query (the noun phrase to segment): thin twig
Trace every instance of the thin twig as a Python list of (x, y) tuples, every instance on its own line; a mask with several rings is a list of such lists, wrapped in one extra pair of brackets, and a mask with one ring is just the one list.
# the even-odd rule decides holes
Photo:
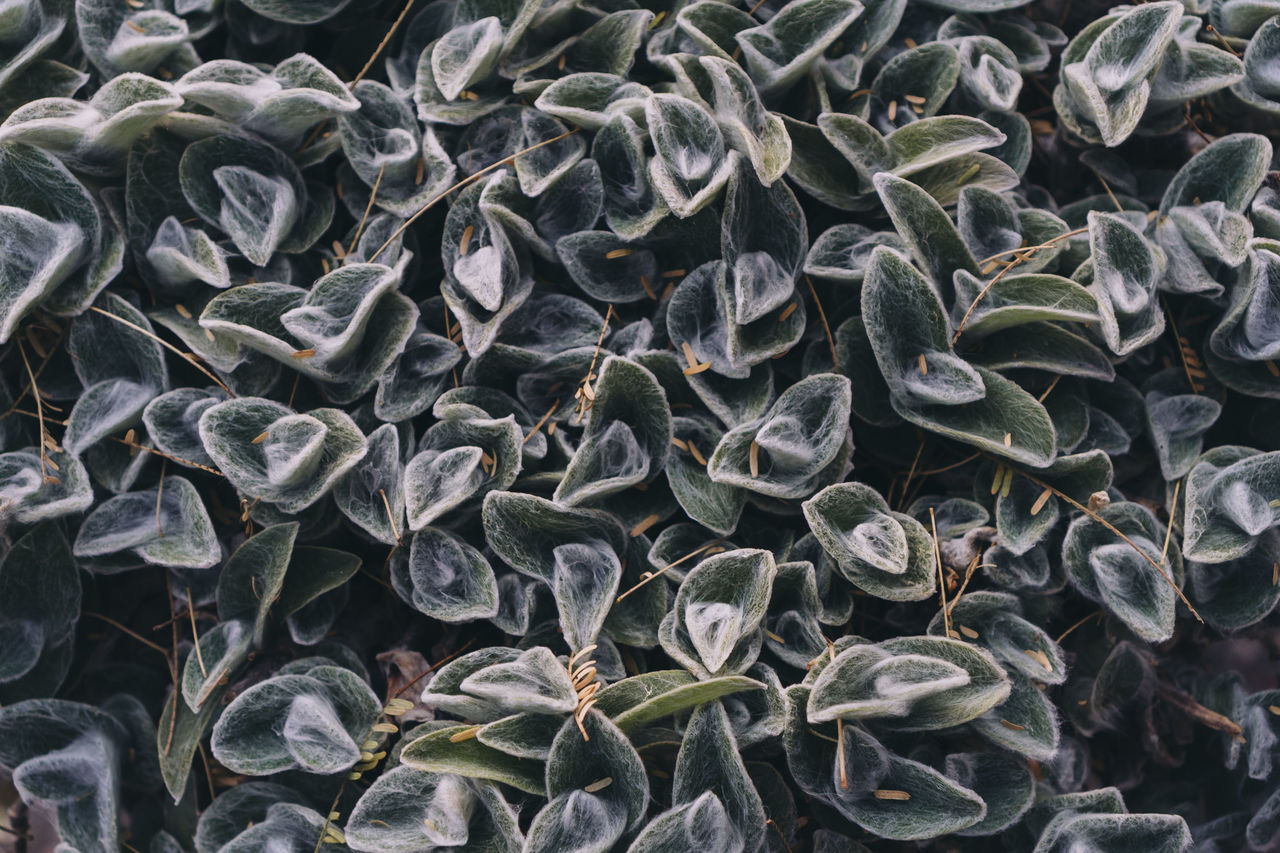
[(805, 279), (818, 311), (828, 342), (833, 365), (833, 369), (838, 369), (837, 353), (833, 335), (824, 310), (810, 277), (807, 273)]
[(670, 569), (690, 559), (724, 541), (727, 537), (721, 537), (689, 553), (655, 572), (643, 575), (641, 581), (618, 596), (614, 603), (620, 602), (628, 596), (656, 578), (662, 575)]
[(1098, 610), (1084, 617), (1065, 630), (1055, 641), (1057, 644), (1061, 644), (1066, 637), (1084, 624), (1089, 620), (1096, 617), (1100, 617), (1104, 614), (1102, 610)]
[(98, 619), (116, 628), (141, 643), (155, 650), (165, 656), (168, 661), (169, 651), (158, 644), (147, 639), (121, 623), (103, 614), (86, 610), (84, 615)]
[(47, 432), (44, 420), (42, 396), (37, 386), (35, 376), (20, 338), (17, 339), (18, 348), (32, 388), (32, 394), (36, 402), (39, 427), (39, 448), (41, 471), (41, 484), (47, 483), (50, 479), (46, 472), (47, 462), (47, 446), (46, 442)]
[(952, 633), (950, 609), (947, 604), (946, 593), (946, 582), (938, 538), (934, 508), (930, 506), (929, 510), (933, 544), (933, 554), (935, 559), (939, 585), (941, 606), (944, 618), (945, 637), (951, 638)]
[(126, 326), (156, 341), (185, 360), (211, 380), (232, 397), (236, 396), (233, 391), (214, 374), (200, 364), (196, 355), (192, 353), (187, 353), (165, 341), (153, 332), (124, 318), (94, 306), (90, 306), (90, 310), (113, 319)]
[(574, 128), (566, 132), (523, 149), (496, 162), (457, 182), (429, 201), (395, 230), (384, 243), (369, 259), (370, 264), (374, 261), (419, 218), (450, 193), (470, 185), (486, 174), (512, 162), (519, 157), (563, 139), (578, 132), (579, 128)]
[(191, 605), (193, 598), (191, 594), (190, 587), (187, 587), (187, 600), (188, 604), (187, 608), (190, 619), (193, 636), (194, 647), (200, 669), (203, 677), (207, 679), (208, 673), (203, 660), (198, 630), (195, 618), (195, 611)]
[(1113, 524), (1060, 490), (1023, 471), (1019, 471), (1020, 474), (1035, 484), (1051, 491), (1058, 497), (1064, 500), (1093, 519), (1129, 545), (1161, 575), (1199, 622), (1204, 623), (1203, 619), (1182, 591), (1174, 582), (1163, 566), (1148, 554)]
[(359, 224), (348, 249), (342, 260), (344, 266), (347, 258), (354, 252), (360, 237), (363, 231), (375, 201), (378, 190), (385, 171), (385, 162), (380, 169), (377, 177), (371, 191), (370, 197)]
[(414, 4), (414, 0), (408, 0), (404, 8), (394, 21), (391, 27), (377, 46), (368, 60), (348, 86), (349, 90), (354, 89), (357, 83), (361, 81), (371, 68), (373, 64), (392, 38)]

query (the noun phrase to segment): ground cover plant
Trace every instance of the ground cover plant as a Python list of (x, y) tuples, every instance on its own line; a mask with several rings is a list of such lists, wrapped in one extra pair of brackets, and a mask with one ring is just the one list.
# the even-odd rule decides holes
[(0, 0), (0, 754), (6, 850), (74, 853), (406, 853), (444, 849), (499, 853), (896, 853), (907, 850), (1156, 853), (1280, 850), (1280, 431), (1280, 171), (1280, 3), (1270, 0), (1154, 0), (1131, 6), (1064, 0)]

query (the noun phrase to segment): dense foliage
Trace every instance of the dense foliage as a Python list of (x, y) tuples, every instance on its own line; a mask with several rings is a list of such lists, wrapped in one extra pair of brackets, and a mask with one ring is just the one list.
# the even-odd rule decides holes
[(1271, 138), (1280, 132), (1280, 1), (1163, 0), (1110, 8), (1094, 0), (301, 0), (0, 0), (0, 766), (12, 784), (2, 842), (19, 851), (186, 853), (467, 850), (482, 853), (860, 853), (916, 850), (1153, 853), (1280, 850), (1280, 431), (1280, 180)]

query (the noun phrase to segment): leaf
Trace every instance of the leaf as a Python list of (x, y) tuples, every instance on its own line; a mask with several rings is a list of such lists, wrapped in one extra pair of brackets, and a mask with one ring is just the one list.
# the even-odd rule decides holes
[[(238, 774), (263, 775), (297, 768), (309, 773), (330, 774), (352, 767), (360, 758), (358, 744), (365, 739), (382, 707), (370, 688), (352, 671), (333, 666), (316, 666), (304, 674), (277, 675), (244, 691), (224, 709), (213, 729), (211, 745), (215, 758)], [(276, 722), (283, 719), (282, 729)]]
[(707, 205), (727, 181), (736, 164), (737, 154), (732, 150), (726, 155), (723, 137), (712, 117), (694, 101), (676, 95), (656, 94), (646, 101), (646, 118), (656, 155), (649, 163), (649, 178), (670, 209), (680, 218), (688, 218)]
[(460, 689), (511, 713), (523, 711), (547, 713), (563, 713), (572, 711), (577, 705), (577, 694), (566, 670), (548, 648), (539, 646), (528, 650), (510, 662), (492, 664), (469, 675), (460, 683)]
[(802, 505), (806, 520), (826, 553), (837, 563), (842, 574), (851, 582), (878, 597), (896, 601), (925, 599), (936, 592), (936, 571), (932, 542), (922, 525), (905, 515), (891, 512), (883, 498), (870, 487), (856, 483), (840, 483), (827, 487)]
[(763, 689), (764, 685), (753, 679), (743, 676), (726, 676), (698, 681), (683, 670), (662, 670), (637, 675), (609, 685), (597, 694), (597, 708), (612, 719), (619, 729), (627, 733), (641, 729), (658, 720), (733, 693)]
[(771, 554), (761, 550), (740, 549), (715, 555), (704, 560), (688, 573), (677, 594), (674, 606), (664, 619), (658, 635), (665, 651), (697, 676), (703, 678), (743, 673), (754, 661), (761, 643), (760, 629), (776, 569)]
[(708, 461), (708, 473), (713, 481), (778, 498), (804, 498), (843, 474), (839, 471), (852, 440), (845, 431), (851, 403), (851, 387), (847, 378), (833, 374), (815, 374), (799, 381), (781, 393), (764, 417), (734, 428), (725, 434)]
[(650, 482), (660, 474), (666, 459), (672, 436), (670, 414), (665, 393), (651, 372), (631, 361), (611, 356), (603, 360), (590, 404), (589, 418), (580, 443), (555, 493), (555, 501), (572, 505), (613, 494), (642, 482)]
[(839, 653), (814, 682), (808, 701), (808, 717), (811, 722), (829, 722), (838, 718), (849, 720), (880, 719), (885, 724), (902, 731), (921, 731), (958, 725), (978, 716), (1008, 698), (1010, 687), (1007, 677), (989, 654), (960, 641), (929, 637), (900, 637), (875, 645), (855, 645)]
[(1261, 534), (1276, 523), (1277, 507), (1271, 507), (1279, 454), (1258, 452), (1248, 448), (1227, 445), (1214, 448), (1201, 455), (1187, 477), (1186, 504), (1182, 552), (1188, 559), (1208, 563), (1217, 563), (1235, 559), (1247, 553)]
[(483, 809), (471, 785), (462, 777), (424, 772), (402, 765), (386, 772), (361, 796), (344, 827), (348, 845), (356, 851), (391, 851), (395, 853), (410, 853), (426, 847), (466, 845), (470, 837), (470, 824)]
[(298, 415), (280, 403), (261, 398), (243, 397), (222, 402), (206, 410), (199, 418), (199, 433), (209, 455), (232, 484), (245, 495), (275, 504), (282, 512), (299, 512), (317, 501), (329, 491), (340, 476), (357, 464), (367, 451), (367, 441), (348, 414), (339, 409), (325, 408)]
[(694, 802), (706, 792), (711, 792), (719, 798), (732, 824), (742, 836), (745, 849), (756, 849), (762, 844), (766, 830), (764, 805), (743, 764), (723, 705), (718, 700), (699, 705), (691, 716), (677, 757), (672, 787), (673, 805)]
[(752, 77), (764, 96), (779, 94), (803, 76), (811, 65), (863, 11), (863, 6), (855, 0), (799, 0), (786, 6), (765, 24), (740, 31), (735, 36)]
[(405, 601), (421, 612), (445, 622), (465, 622), (497, 616), (499, 608), (499, 589), (492, 567), (482, 554), (463, 540), (448, 532), (435, 527), (427, 527), (413, 534), (407, 558), (403, 556), (403, 548), (391, 560), (391, 582), (397, 594)]
[[(1085, 596), (1104, 605), (1141, 637), (1155, 643), (1167, 639), (1173, 633), (1177, 593), (1162, 574), (1179, 581), (1182, 574), (1182, 561), (1177, 549), (1163, 554), (1159, 543), (1164, 540), (1164, 532), (1150, 511), (1135, 503), (1117, 502), (1099, 511), (1099, 515), (1126, 535), (1137, 547), (1121, 540), (1101, 524), (1087, 517), (1076, 518), (1063, 541), (1063, 559), (1072, 580)], [(1146, 560), (1153, 560), (1161, 566), (1160, 572)]]
[(85, 519), (79, 530), (74, 548), (77, 557), (105, 557), (128, 551), (144, 563), (179, 568), (208, 568), (220, 561), (222, 555), (211, 521), (195, 487), (186, 478), (166, 477), (157, 488), (115, 496), (98, 505)]
[(439, 773), (450, 773), (477, 779), (488, 779), (506, 784), (531, 794), (545, 796), (544, 770), (541, 762), (513, 757), (486, 746), (474, 738), (455, 740), (450, 739), (474, 727), (461, 725), (436, 730), (406, 744), (401, 753), (401, 761), (406, 766), (418, 770)]
[(181, 690), (186, 709), (198, 714), (206, 701), (216, 694), (221, 693), (223, 685), (248, 658), (252, 642), (251, 626), (240, 620), (231, 620), (220, 623), (207, 631), (199, 638), (199, 654), (195, 650), (188, 654), (182, 673)]
[(269, 611), (281, 593), (299, 527), (299, 523), (291, 522), (268, 527), (246, 541), (233, 553), (219, 573), (217, 589), (218, 616), (221, 621), (243, 620), (252, 622), (255, 646), (262, 643)]

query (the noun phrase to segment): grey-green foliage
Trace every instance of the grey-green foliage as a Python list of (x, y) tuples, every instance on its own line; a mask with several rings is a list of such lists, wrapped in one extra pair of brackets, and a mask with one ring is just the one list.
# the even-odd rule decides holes
[(1280, 105), (1280, 5), (1274, 0), (1171, 0), (1115, 6), (1042, 0), (776, 0), (619, 3), (582, 0), (0, 0), (0, 701), (0, 765), (28, 807), (52, 819), (63, 849), (219, 852), (345, 850), (857, 852), (904, 849), (1070, 851), (1264, 851), (1280, 844), (1280, 696), (1268, 684), (1280, 556), (1280, 474), (1273, 426), (1280, 386), (1280, 184), (1271, 136)]

